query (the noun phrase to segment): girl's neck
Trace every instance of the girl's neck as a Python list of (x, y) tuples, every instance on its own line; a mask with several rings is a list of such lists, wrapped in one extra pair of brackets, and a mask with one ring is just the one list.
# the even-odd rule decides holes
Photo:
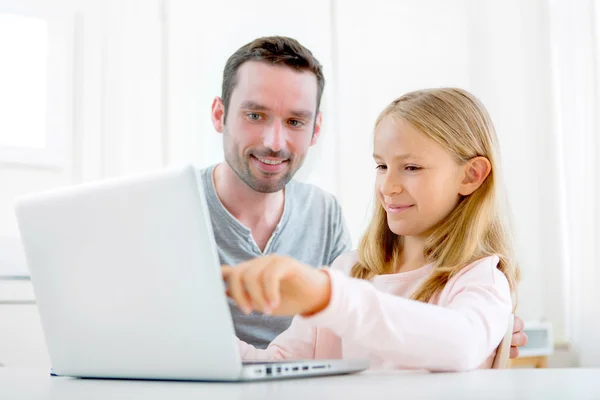
[(426, 239), (424, 238), (413, 236), (404, 236), (403, 241), (402, 252), (400, 256), (398, 264), (396, 267), (395, 273), (407, 272), (410, 271), (415, 270), (424, 266), (426, 261), (425, 262), (424, 252)]

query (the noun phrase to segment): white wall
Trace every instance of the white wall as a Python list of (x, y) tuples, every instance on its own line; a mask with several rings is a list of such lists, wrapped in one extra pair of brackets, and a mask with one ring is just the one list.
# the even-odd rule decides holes
[(303, 3), (262, 0), (250, 3), (240, 0), (229, 0), (212, 4), (180, 0), (110, 0), (105, 2), (89, 1), (63, 5), (63, 12), (73, 20), (75, 45), (71, 60), (74, 70), (72, 150), (63, 169), (55, 170), (0, 163), (0, 237), (18, 237), (11, 202), (16, 194), (186, 162), (208, 165), (222, 160), (221, 137), (213, 130), (209, 114), (212, 98), (220, 94), (222, 69), (228, 56), (240, 46), (260, 35), (280, 34), (295, 37), (312, 50), (324, 66), (327, 82), (323, 101), (324, 127), (321, 141), (312, 151), (298, 178), (326, 188), (339, 197), (356, 244), (371, 212), (374, 165), (371, 158), (373, 122), (383, 107), (404, 92), (424, 87), (461, 86), (479, 96), (490, 111), (502, 144), (504, 172), (513, 211), (518, 255), (523, 271), (517, 314), (526, 320), (549, 319), (554, 325), (556, 340), (568, 340), (565, 318), (565, 265), (560, 242), (558, 174), (554, 110), (555, 82), (552, 67), (548, 4), (546, 0), (489, 2), (473, 0), (327, 1), (311, 0)]

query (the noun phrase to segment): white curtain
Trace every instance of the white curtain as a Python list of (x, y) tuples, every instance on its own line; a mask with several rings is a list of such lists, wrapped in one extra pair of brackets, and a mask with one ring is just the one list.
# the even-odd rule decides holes
[(562, 0), (549, 0), (549, 25), (553, 81), (554, 118), (557, 169), (556, 192), (559, 196), (559, 218), (548, 216), (559, 223), (559, 230), (561, 237), (561, 257), (564, 305), (566, 336), (572, 344), (582, 367), (600, 366), (600, 269), (600, 228), (599, 196), (600, 180), (600, 104), (599, 100), (600, 52), (600, 1), (592, 0), (569, 2)]

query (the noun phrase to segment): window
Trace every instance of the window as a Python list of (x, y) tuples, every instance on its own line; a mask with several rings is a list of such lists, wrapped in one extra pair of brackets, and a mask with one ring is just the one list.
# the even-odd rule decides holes
[(14, 200), (17, 196), (70, 183), (73, 178), (73, 135), (75, 123), (73, 108), (75, 95), (75, 63), (77, 10), (71, 0), (0, 0), (0, 276), (27, 276), (26, 264), (14, 212)]
[(62, 170), (69, 166), (69, 139), (73, 128), (73, 112), (74, 18), (66, 4), (59, 1), (50, 4), (40, 0), (0, 0), (0, 166), (7, 163), (29, 167), (48, 168)]
[(0, 147), (22, 147), (43, 149), (46, 144), (46, 136), (47, 68), (48, 42), (47, 23), (43, 20), (33, 17), (11, 14), (0, 14), (0, 56), (3, 61), (0, 65)]

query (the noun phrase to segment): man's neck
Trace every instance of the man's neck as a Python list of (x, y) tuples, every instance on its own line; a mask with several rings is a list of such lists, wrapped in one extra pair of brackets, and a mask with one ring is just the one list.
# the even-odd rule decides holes
[(263, 232), (258, 232), (259, 236), (264, 236), (267, 234), (264, 230), (269, 230), (268, 235), (269, 237), (275, 227), (278, 223), (282, 215), (284, 206), (284, 190), (272, 193), (264, 193), (258, 192), (249, 187), (231, 168), (226, 162), (217, 165), (213, 173), (213, 178), (217, 195), (224, 207), (239, 221), (244, 225), (253, 231), (256, 241), (255, 230), (263, 230)]

